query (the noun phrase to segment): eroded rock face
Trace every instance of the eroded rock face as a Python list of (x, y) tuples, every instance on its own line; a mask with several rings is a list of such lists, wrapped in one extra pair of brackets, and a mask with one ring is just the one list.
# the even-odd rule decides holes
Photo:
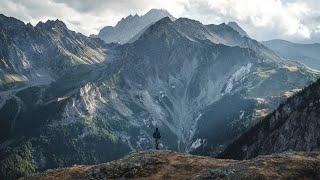
[(200, 157), (181, 153), (166, 151), (156, 151), (152, 152), (145, 152), (133, 153), (119, 160), (104, 164), (92, 166), (74, 166), (69, 168), (50, 170), (34, 176), (28, 177), (28, 179), (116, 179), (177, 179), (302, 179), (316, 179), (320, 178), (320, 154), (317, 152), (304, 153), (300, 152), (277, 154), (266, 156), (260, 156), (254, 159), (245, 161), (227, 160), (216, 159), (208, 157)]

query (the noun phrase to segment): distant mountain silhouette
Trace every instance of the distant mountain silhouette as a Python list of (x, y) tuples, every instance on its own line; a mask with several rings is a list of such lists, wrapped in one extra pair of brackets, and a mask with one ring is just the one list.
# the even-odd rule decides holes
[(286, 58), (290, 60), (296, 61), (304, 64), (312, 68), (318, 69), (319, 71), (320, 67), (320, 45), (319, 43), (309, 44), (305, 44), (293, 43), (288, 41), (277, 39), (279, 40), (273, 40), (262, 42), (263, 44), (281, 56)]
[(169, 17), (173, 20), (175, 19), (168, 11), (161, 9), (152, 9), (144, 15), (140, 16), (136, 14), (135, 16), (131, 15), (125, 18), (118, 22), (116, 26), (112, 27), (113, 26), (107, 26), (102, 29), (101, 30), (98, 35), (98, 37), (99, 37), (107, 43), (118, 43), (123, 44), (128, 42), (138, 34), (152, 24), (161, 19), (165, 17)]

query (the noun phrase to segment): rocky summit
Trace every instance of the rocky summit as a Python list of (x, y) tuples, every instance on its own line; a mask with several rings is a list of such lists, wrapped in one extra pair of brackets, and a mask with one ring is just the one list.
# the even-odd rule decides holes
[(136, 14), (134, 15), (130, 15), (125, 18), (122, 18), (114, 27), (110, 26), (105, 26), (107, 27), (102, 28), (97, 36), (103, 40), (107, 43), (118, 43), (123, 44), (128, 42), (132, 42), (135, 39), (140, 35), (151, 25), (161, 19), (165, 17), (168, 17), (173, 20), (175, 19), (169, 12), (163, 9), (152, 9), (145, 14), (141, 16), (140, 16)]
[(34, 175), (24, 179), (37, 180), (42, 180), (57, 179), (61, 180), (84, 179), (320, 179), (320, 152), (311, 152), (307, 153), (297, 152), (284, 153), (265, 156), (260, 156), (254, 159), (241, 161), (233, 160), (226, 160), (197, 156), (169, 151), (150, 151), (144, 152), (133, 153), (121, 159), (107, 163), (91, 166), (81, 165), (77, 165), (67, 168), (48, 170), (40, 174)]

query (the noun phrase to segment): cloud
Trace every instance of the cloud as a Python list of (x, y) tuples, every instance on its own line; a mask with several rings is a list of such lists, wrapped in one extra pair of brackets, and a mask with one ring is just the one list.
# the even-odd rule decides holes
[(41, 21), (45, 21), (49, 19), (61, 19), (66, 23), (68, 27), (76, 31), (81, 32), (88, 35), (89, 34), (97, 31), (107, 23), (108, 24), (116, 23), (116, 19), (118, 19), (121, 17), (117, 17), (112, 14), (106, 14), (108, 18), (104, 16), (97, 16), (93, 14), (89, 13), (82, 13), (77, 11), (73, 8), (69, 7), (64, 4), (59, 3), (49, 0), (44, 0), (40, 1), (36, 0), (0, 0), (0, 12), (8, 16), (12, 16), (17, 18), (26, 22), (30, 22), (34, 25)]
[(82, 13), (90, 13), (98, 15), (104, 14), (106, 12), (110, 12), (118, 14), (127, 14), (144, 13), (152, 8), (161, 8), (166, 9), (175, 13), (178, 11), (178, 14), (182, 10), (184, 5), (188, 2), (184, 0), (53, 0), (54, 2), (67, 5), (67, 6), (76, 10)]
[(309, 41), (315, 39), (319, 39), (320, 11), (320, 4), (319, 0), (226, 0), (40, 0), (0, 0), (0, 12), (6, 15), (13, 16), (26, 22), (30, 22), (35, 25), (38, 21), (45, 21), (48, 19), (60, 19), (64, 21), (69, 28), (87, 35), (98, 32), (103, 27), (107, 25), (114, 25), (123, 17), (137, 13), (141, 15), (145, 13), (152, 8), (161, 8), (166, 9), (176, 17), (187, 17), (198, 20), (206, 24), (215, 23), (214, 24), (231, 21), (236, 21), (247, 31), (249, 35), (259, 40), (264, 40), (277, 38), (281, 38), (296, 41)]
[(179, 15), (185, 9), (183, 8), (185, 1), (181, 0), (137, 0), (133, 1), (127, 0), (40, 0), (0, 0), (0, 12), (8, 16), (12, 16), (24, 21), (25, 22), (30, 22), (34, 25), (41, 21), (45, 21), (49, 19), (59, 19), (65, 22), (69, 28), (78, 32), (81, 32), (87, 35), (95, 33), (96, 34), (102, 28), (107, 25), (114, 25), (123, 17), (133, 14), (144, 14), (152, 8), (161, 8), (169, 10), (174, 15)]
[(320, 2), (313, 1), (308, 4), (308, 0), (303, 1), (297, 0), (286, 1), (274, 0), (215, 0), (211, 1), (207, 0), (191, 0), (191, 4), (197, 3), (197, 8), (195, 9), (191, 6), (187, 8), (186, 14), (193, 16), (202, 22), (211, 23), (220, 23), (226, 21), (236, 21), (248, 31), (249, 35), (260, 40), (264, 40), (276, 38), (281, 38), (297, 40), (301, 40), (310, 39), (313, 30), (315, 30), (310, 20), (311, 19), (316, 16), (320, 9), (314, 9), (319, 7)]

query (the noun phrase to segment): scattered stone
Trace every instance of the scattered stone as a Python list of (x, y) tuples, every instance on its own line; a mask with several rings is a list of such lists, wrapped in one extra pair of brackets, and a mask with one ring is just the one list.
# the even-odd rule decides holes
[(168, 151), (144, 152), (133, 153), (121, 159), (107, 163), (93, 166), (76, 166), (54, 170), (49, 170), (37, 175), (26, 178), (33, 180), (60, 179), (58, 180), (89, 179), (97, 179), (101, 180), (110, 179), (198, 179), (269, 179), (320, 179), (320, 152), (289, 152), (265, 156), (259, 156), (255, 159), (239, 161), (224, 159), (217, 159), (209, 157), (194, 156), (189, 154)]

